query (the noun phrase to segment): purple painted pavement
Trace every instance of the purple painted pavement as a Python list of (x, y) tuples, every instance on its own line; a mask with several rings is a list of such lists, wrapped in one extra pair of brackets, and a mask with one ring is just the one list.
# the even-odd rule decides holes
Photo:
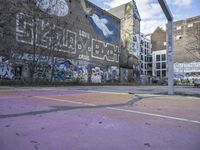
[[(110, 110), (105, 107), (98, 108), (81, 105), (77, 105), (70, 103), (37, 99), (32, 96), (37, 95), (45, 96), (46, 94), (50, 95), (71, 94), (81, 94), (86, 92), (74, 91), (67, 91), (62, 92), (54, 91), (31, 92), (27, 91), (23, 96), (15, 98), (0, 98), (0, 150), (34, 150), (38, 149), (45, 150), (123, 150), (150, 150), (148, 149), (157, 150), (199, 150), (200, 146), (200, 124), (179, 121), (141, 115), (133, 113), (122, 112), (115, 110)], [(124, 109), (133, 109), (134, 105), (132, 106), (118, 106)]]

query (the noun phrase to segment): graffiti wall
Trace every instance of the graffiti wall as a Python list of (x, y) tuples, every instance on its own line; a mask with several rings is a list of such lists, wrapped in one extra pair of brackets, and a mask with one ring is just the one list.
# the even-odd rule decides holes
[[(15, 32), (13, 40), (16, 44), (15, 50), (11, 51), (8, 55), (14, 64), (15, 68), (10, 68), (10, 63), (2, 59), (1, 64), (0, 76), (3, 78), (16, 79), (16, 73), (23, 78), (29, 78), (31, 70), (30, 64), (34, 61), (36, 61), (36, 73), (34, 75), (35, 78), (44, 79), (49, 79), (53, 78), (54, 81), (76, 81), (85, 82), (102, 83), (108, 81), (114, 81), (119, 80), (119, 69), (117, 69), (119, 65), (120, 45), (120, 20), (110, 14), (87, 1), (83, 0), (72, 1), (62, 0), (34, 0), (30, 7), (34, 4), (36, 7), (33, 17), (29, 9), (19, 8), (20, 11), (13, 17), (12, 28), (14, 27)], [(13, 48), (6, 47), (2, 50), (6, 51)], [(15, 7), (22, 7), (20, 4)]]
[(179, 79), (190, 78), (200, 78), (200, 62), (194, 62), (190, 63), (175, 63), (174, 66), (174, 72), (175, 78), (179, 80)]
[[(81, 4), (77, 1), (72, 1), (69, 6), (68, 1), (62, 0), (51, 1), (45, 0), (35, 0), (37, 7), (45, 13), (50, 15), (55, 18), (55, 15), (59, 21), (57, 21), (40, 17), (40, 19), (36, 17), (35, 22), (33, 22), (33, 17), (21, 12), (21, 13), (16, 14), (16, 39), (18, 43), (22, 43), (32, 45), (35, 43), (38, 48), (51, 49), (53, 48), (56, 51), (64, 53), (73, 57), (77, 59), (89, 61), (105, 61), (112, 64), (119, 64), (119, 56), (120, 34), (120, 21), (104, 11), (99, 9), (97, 9), (93, 6), (88, 4), (90, 2), (85, 2), (85, 0), (81, 0)], [(77, 7), (81, 6), (80, 14), (74, 15), (73, 11), (78, 11), (73, 6)], [(32, 24), (36, 24), (36, 31), (32, 31), (35, 29)], [(36, 33), (36, 38), (34, 42), (34, 33)], [(71, 16), (76, 19), (70, 19)], [(89, 17), (85, 17), (86, 14)]]
[(97, 64), (89, 64), (88, 62), (67, 60), (57, 60), (55, 64), (53, 78), (57, 81), (76, 81), (83, 82), (100, 83), (111, 82), (115, 82), (119, 81), (119, 68), (116, 66), (111, 66), (108, 68), (101, 66)]
[(70, 60), (66, 60), (60, 59), (61, 60), (56, 60), (54, 67), (53, 74), (53, 76), (54, 80), (59, 81), (73, 81), (75, 76), (76, 76), (76, 73), (75, 73), (77, 70), (76, 66), (72, 64)]

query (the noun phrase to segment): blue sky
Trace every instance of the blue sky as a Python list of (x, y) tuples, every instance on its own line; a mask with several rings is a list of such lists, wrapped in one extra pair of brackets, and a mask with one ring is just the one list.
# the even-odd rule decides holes
[[(149, 33), (153, 32), (157, 26), (163, 26), (166, 24), (166, 20), (158, 3), (157, 0), (135, 0), (137, 4), (142, 20), (141, 25), (141, 32), (146, 33), (146, 34)], [(175, 21), (195, 16), (199, 16), (200, 14), (200, 0), (166, 0), (173, 14), (174, 18)], [(100, 7), (104, 9), (109, 9), (120, 5), (126, 3), (130, 1), (131, 0), (88, 0)]]

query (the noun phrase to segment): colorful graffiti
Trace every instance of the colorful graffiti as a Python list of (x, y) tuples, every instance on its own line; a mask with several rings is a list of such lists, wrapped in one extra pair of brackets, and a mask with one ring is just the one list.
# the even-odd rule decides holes
[(74, 74), (77, 74), (73, 72), (76, 70), (76, 67), (72, 64), (70, 60), (57, 60), (55, 63), (53, 71), (53, 79), (57, 81), (73, 81), (74, 79)]
[(88, 71), (86, 66), (78, 66), (78, 75), (77, 80), (83, 82), (88, 82)]
[(61, 16), (65, 16), (67, 15), (69, 10), (67, 2), (64, 0), (35, 0), (36, 4), (36, 6), (42, 10), (42, 11), (46, 12), (50, 15)]
[(92, 67), (92, 72), (91, 79), (92, 83), (101, 83), (102, 82), (103, 72), (100, 68), (101, 67), (94, 67), (93, 69)]
[(14, 74), (13, 69), (9, 61), (9, 59), (7, 59), (4, 57), (0, 56), (0, 79), (14, 79)]
[(174, 73), (175, 79), (181, 80), (179, 79), (194, 78), (200, 78), (200, 62), (192, 62), (190, 63), (175, 63), (174, 66)]

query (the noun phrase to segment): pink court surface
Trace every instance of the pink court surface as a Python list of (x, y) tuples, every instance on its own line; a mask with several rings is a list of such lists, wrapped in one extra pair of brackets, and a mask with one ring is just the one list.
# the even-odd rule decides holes
[(82, 90), (69, 89), (63, 88), (12, 88), (0, 90), (0, 150), (34, 150), (38, 149), (45, 150), (150, 150), (200, 150), (200, 98), (194, 97), (174, 96), (146, 94), (133, 94), (117, 92)]

